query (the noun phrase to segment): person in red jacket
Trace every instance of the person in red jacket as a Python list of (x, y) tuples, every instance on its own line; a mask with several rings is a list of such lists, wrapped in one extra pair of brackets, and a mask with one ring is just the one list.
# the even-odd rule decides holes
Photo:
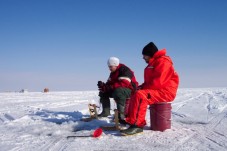
[(124, 113), (125, 107), (125, 103), (127, 98), (130, 98), (132, 92), (136, 90), (138, 85), (138, 82), (137, 82), (133, 72), (130, 68), (125, 65), (120, 63), (119, 59), (115, 57), (110, 57), (107, 62), (110, 72), (111, 72), (109, 77), (106, 83), (100, 81), (99, 80), (97, 85), (99, 89), (100, 102), (102, 103), (102, 108), (103, 108), (102, 112), (97, 116), (102, 117), (106, 117), (110, 115), (110, 99), (108, 98), (113, 98), (116, 102), (119, 115), (118, 115), (120, 123), (125, 124), (125, 117)]
[(144, 71), (144, 83), (138, 87), (140, 88), (136, 92), (131, 98), (130, 101), (128, 117), (126, 118), (126, 122), (130, 124), (130, 128), (120, 131), (124, 135), (132, 135), (138, 133), (143, 132), (143, 128), (146, 124), (145, 118), (146, 114), (147, 106), (159, 102), (169, 102), (173, 101), (176, 96), (177, 91), (179, 83), (179, 79), (178, 75), (174, 69), (173, 63), (170, 57), (166, 55), (166, 49), (160, 50), (158, 52), (158, 49), (153, 42), (148, 43), (142, 50), (143, 58), (148, 65), (147, 66)]

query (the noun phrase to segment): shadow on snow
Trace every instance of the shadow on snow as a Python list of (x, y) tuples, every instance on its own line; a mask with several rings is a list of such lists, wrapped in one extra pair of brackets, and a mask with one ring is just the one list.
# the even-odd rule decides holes
[[(41, 120), (57, 124), (61, 124), (73, 123), (73, 131), (75, 132), (85, 130), (85, 131), (88, 130), (88, 131), (97, 129), (98, 128), (101, 126), (112, 126), (114, 125), (113, 120), (113, 116), (100, 119), (93, 119), (92, 121), (88, 122), (81, 121), (82, 118), (86, 118), (91, 116), (89, 115), (84, 115), (80, 112), (79, 111), (69, 112), (57, 111), (43, 110), (39, 110), (41, 111), (37, 111), (34, 115), (31, 116), (38, 116), (42, 119)], [(104, 133), (117, 136), (119, 135), (119, 131), (107, 131)]]

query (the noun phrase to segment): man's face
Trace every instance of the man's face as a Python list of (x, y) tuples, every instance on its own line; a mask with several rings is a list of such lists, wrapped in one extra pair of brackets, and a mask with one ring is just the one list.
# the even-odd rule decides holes
[(116, 71), (117, 67), (118, 66), (108, 66), (110, 71), (112, 72)]
[(147, 64), (148, 63), (150, 62), (148, 61), (152, 58), (149, 56), (143, 55), (143, 58)]

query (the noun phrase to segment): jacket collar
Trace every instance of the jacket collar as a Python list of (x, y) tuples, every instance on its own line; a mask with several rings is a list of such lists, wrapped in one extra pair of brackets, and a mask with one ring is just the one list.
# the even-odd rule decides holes
[(162, 49), (162, 50), (157, 51), (151, 59), (150, 58), (149, 64), (150, 64), (156, 59), (162, 56), (165, 56), (166, 54), (166, 49)]

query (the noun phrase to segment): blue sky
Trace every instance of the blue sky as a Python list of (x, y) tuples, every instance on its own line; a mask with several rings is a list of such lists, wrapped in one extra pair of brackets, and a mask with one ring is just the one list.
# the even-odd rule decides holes
[(46, 87), (54, 91), (93, 90), (97, 90), (96, 84), (98, 80), (106, 81), (109, 75), (109, 71), (107, 65), (107, 59), (112, 56), (118, 57), (120, 61), (130, 67), (134, 72), (140, 84), (143, 82), (143, 71), (146, 66), (141, 53), (142, 49), (148, 42), (153, 41), (159, 49), (167, 48), (167, 55), (172, 57), (176, 69), (180, 76), (180, 88), (197, 87), (227, 87), (227, 81), (227, 4), (227, 0), (164, 0), (160, 1), (156, 0), (126, 0), (122, 1), (118, 0), (63, 0), (0, 0), (0, 91), (17, 91), (23, 88), (29, 89), (31, 91), (41, 91)]

